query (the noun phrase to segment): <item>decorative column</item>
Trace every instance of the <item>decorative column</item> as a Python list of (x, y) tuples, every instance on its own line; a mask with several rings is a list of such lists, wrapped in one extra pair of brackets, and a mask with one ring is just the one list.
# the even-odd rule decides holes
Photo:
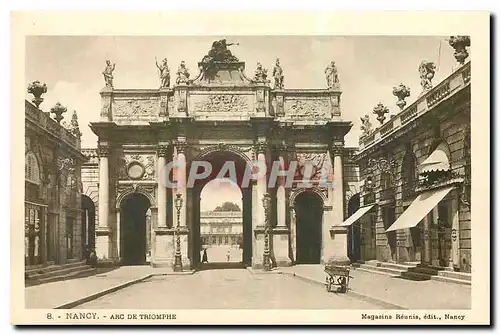
[[(292, 262), (291, 263), (289, 248), (290, 234), (290, 230), (287, 225), (286, 220), (287, 202), (285, 185), (286, 185), (286, 176), (278, 176), (277, 179), (276, 203), (277, 209), (277, 225), (273, 229), (273, 250), (277, 266), (290, 266)], [(279, 161), (280, 171), (285, 171), (286, 167), (285, 160), (285, 153), (286, 147), (279, 148), (278, 161)]]
[(264, 252), (265, 246), (265, 212), (263, 199), (267, 192), (266, 177), (266, 162), (267, 142), (261, 141), (255, 144), (255, 151), (257, 158), (259, 171), (253, 188), (255, 188), (255, 197), (251, 200), (256, 202), (251, 204), (253, 208), (252, 215), (256, 218), (253, 232), (255, 239), (253, 244), (254, 256), (252, 259), (252, 268), (262, 268), (264, 264), (262, 256)]
[[(180, 238), (180, 250), (182, 257), (182, 268), (186, 269), (190, 268), (190, 261), (188, 257), (188, 245), (189, 231), (187, 225), (187, 211), (186, 209), (188, 204), (187, 197), (186, 168), (187, 170), (186, 154), (187, 144), (185, 140), (175, 142), (176, 154), (176, 180), (177, 184), (176, 195), (179, 194), (183, 202), (183, 206), (176, 212), (175, 222), (179, 225), (175, 232)], [(178, 245), (178, 238), (175, 239), (174, 246)]]
[[(333, 187), (333, 205), (331, 218), (332, 218), (330, 233), (331, 241), (325, 242), (328, 244), (324, 249), (325, 255), (322, 256), (324, 260), (328, 259), (329, 262), (341, 264), (348, 264), (350, 261), (347, 255), (348, 246), (347, 239), (347, 228), (338, 226), (344, 221), (344, 202), (343, 179), (343, 172), (342, 157), (343, 147), (336, 143), (336, 145), (332, 146), (331, 151), (333, 158), (333, 184), (330, 186)], [(325, 240), (329, 236), (324, 236)]]
[(101, 260), (109, 260), (111, 257), (111, 252), (112, 240), (111, 229), (109, 226), (109, 164), (108, 159), (110, 152), (109, 144), (103, 142), (98, 145), (99, 165), (99, 187), (98, 200), (99, 224), (96, 230), (96, 249), (97, 257)]

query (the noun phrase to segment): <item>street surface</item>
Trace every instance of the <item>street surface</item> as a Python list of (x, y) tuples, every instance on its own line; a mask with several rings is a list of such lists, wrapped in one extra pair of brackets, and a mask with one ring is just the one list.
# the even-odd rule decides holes
[(147, 281), (133, 285), (90, 302), (81, 305), (75, 308), (102, 309), (219, 309), (382, 309), (383, 307), (341, 294), (327, 293), (323, 286), (285, 275), (275, 274), (253, 274), (245, 269), (219, 269), (201, 271), (192, 275), (182, 276), (170, 276), (154, 277)]

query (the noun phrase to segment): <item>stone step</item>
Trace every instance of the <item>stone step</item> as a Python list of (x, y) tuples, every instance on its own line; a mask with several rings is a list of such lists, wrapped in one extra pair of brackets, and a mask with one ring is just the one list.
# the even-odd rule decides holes
[(457, 272), (458, 271), (441, 270), (443, 271), (438, 271), (438, 276), (447, 278), (456, 279), (460, 280), (467, 281), (471, 282), (471, 273)]
[(367, 264), (363, 264), (358, 268), (361, 269), (365, 269), (373, 271), (375, 271), (383, 273), (397, 276), (401, 275), (402, 272), (404, 272), (404, 270), (400, 270), (392, 268), (377, 266), (375, 266)]
[(85, 277), (93, 275), (95, 275), (97, 271), (95, 268), (90, 267), (82, 270), (74, 271), (65, 274), (54, 276), (49, 277), (36, 280), (29, 281), (33, 284), (42, 284), (52, 282), (65, 280), (78, 278)]
[(401, 279), (402, 278), (410, 280), (419, 281), (430, 280), (431, 278), (431, 276), (427, 274), (418, 272), (414, 272), (410, 270), (410, 271), (402, 273), (401, 275)]
[(38, 274), (31, 275), (30, 274), (29, 279), (38, 280), (51, 277), (56, 277), (62, 275), (87, 269), (92, 268), (91, 266), (83, 264), (76, 265), (78, 266), (65, 267), (51, 271)]
[(387, 272), (378, 271), (375, 267), (369, 267), (371, 268), (365, 267), (359, 267), (358, 269), (357, 267), (355, 271), (361, 271), (369, 273), (371, 273), (379, 275), (387, 276), (391, 277), (398, 276)]
[(451, 283), (466, 285), (471, 285), (471, 280), (466, 280), (449, 277), (446, 277), (438, 275), (439, 276), (432, 276), (431, 279), (437, 281)]
[(25, 271), (25, 275), (28, 277), (35, 275), (51, 272), (56, 271), (62, 269), (64, 269), (76, 267), (83, 265), (85, 265), (85, 261), (72, 261), (69, 263), (63, 264), (51, 265), (43, 267), (27, 270)]
[(376, 266), (377, 267), (394, 269), (402, 271), (409, 271), (407, 270), (411, 268), (416, 266), (398, 263), (383, 262), (374, 260), (370, 260), (372, 261), (367, 261), (365, 264), (372, 266)]
[(422, 265), (415, 267), (410, 269), (409, 272), (414, 272), (424, 274), (429, 276), (438, 275), (438, 272), (439, 270), (435, 268), (426, 266), (420, 266)]

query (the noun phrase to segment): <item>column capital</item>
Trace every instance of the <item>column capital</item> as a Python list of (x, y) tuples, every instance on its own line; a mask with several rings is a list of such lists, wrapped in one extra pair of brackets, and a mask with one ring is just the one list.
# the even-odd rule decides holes
[(255, 142), (254, 149), (257, 155), (258, 154), (266, 154), (267, 149), (268, 147), (268, 143), (264, 141), (260, 141), (256, 143)]
[(97, 153), (99, 157), (105, 157), (109, 156), (111, 149), (109, 144), (105, 143), (99, 143), (97, 149)]
[(343, 146), (335, 145), (336, 144), (332, 145), (331, 144), (330, 149), (331, 153), (335, 156), (341, 156), (343, 152)]
[(167, 144), (158, 144), (156, 150), (158, 158), (159, 157), (166, 157), (168, 154), (169, 149), (169, 145)]
[(174, 144), (178, 154), (185, 154), (186, 150), (188, 145), (187, 142), (183, 141), (176, 141), (175, 144)]

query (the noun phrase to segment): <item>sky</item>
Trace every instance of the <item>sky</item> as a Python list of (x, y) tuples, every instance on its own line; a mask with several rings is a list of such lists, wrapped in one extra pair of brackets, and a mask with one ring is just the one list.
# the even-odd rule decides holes
[[(183, 59), (194, 77), (197, 73), (197, 64), (209, 50), (214, 40), (226, 38), (228, 43), (236, 42), (240, 45), (230, 47), (233, 54), (246, 64), (246, 75), (252, 78), (257, 61), (269, 70), (270, 75), (277, 56), (283, 69), (285, 88), (326, 88), (324, 69), (332, 60), (336, 62), (342, 93), (340, 102), (342, 118), (353, 122), (353, 127), (345, 138), (346, 146), (357, 146), (360, 133), (360, 116), (370, 114), (372, 124), (376, 126), (378, 122), (372, 112), (375, 105), (380, 102), (386, 105), (393, 115), (399, 111), (392, 88), (401, 82), (410, 87), (411, 95), (406, 100), (410, 105), (421, 93), (418, 65), (424, 60), (435, 62), (438, 67), (433, 81), (434, 85), (447, 77), (458, 65), (453, 55), (454, 51), (447, 42), (448, 36), (225, 36), (201, 36), (31, 36), (26, 38), (25, 87), (35, 79), (47, 84), (48, 90), (40, 107), (47, 112), (58, 101), (69, 109), (65, 119), (68, 123), (73, 110), (77, 110), (82, 138), (82, 147), (96, 147), (97, 139), (88, 126), (90, 122), (99, 121), (100, 103), (99, 91), (104, 87), (102, 72), (108, 59), (115, 63), (114, 88), (159, 88), (159, 79), (154, 57), (160, 61), (166, 57), (172, 74)], [(242, 197), (234, 190), (219, 194), (232, 194), (233, 198)], [(25, 91), (26, 98), (31, 102), (32, 96)]]

